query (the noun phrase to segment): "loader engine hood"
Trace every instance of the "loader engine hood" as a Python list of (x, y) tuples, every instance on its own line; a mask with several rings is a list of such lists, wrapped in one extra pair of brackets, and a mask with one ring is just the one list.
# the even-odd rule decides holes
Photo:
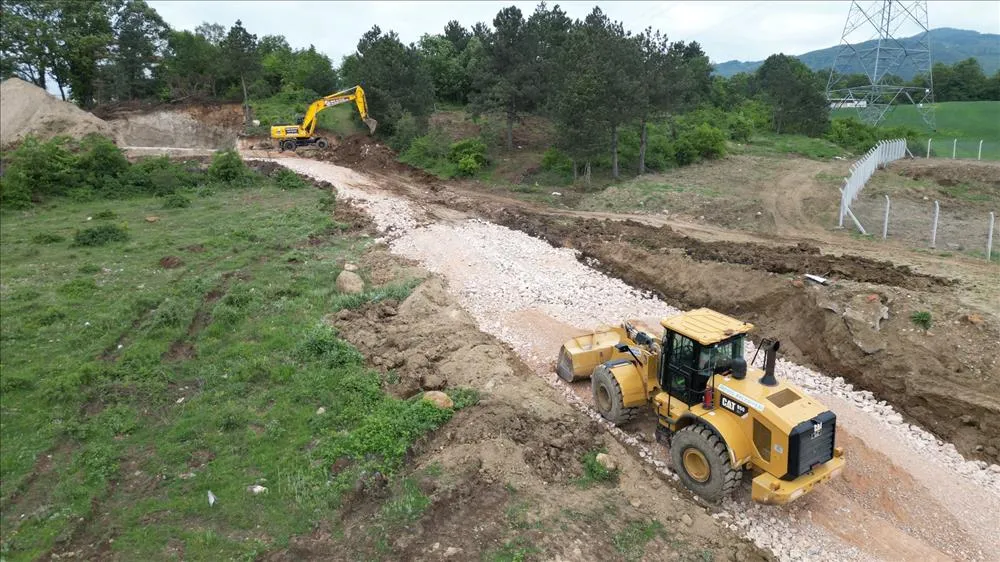
[(763, 461), (770, 464), (771, 472), (783, 480), (793, 480), (834, 457), (836, 417), (829, 409), (796, 386), (782, 380), (771, 386), (761, 384), (759, 380), (763, 374), (760, 370), (752, 369), (742, 381), (729, 376), (717, 377), (715, 381), (718, 394), (718, 406), (740, 417), (761, 430), (752, 432), (754, 444)]

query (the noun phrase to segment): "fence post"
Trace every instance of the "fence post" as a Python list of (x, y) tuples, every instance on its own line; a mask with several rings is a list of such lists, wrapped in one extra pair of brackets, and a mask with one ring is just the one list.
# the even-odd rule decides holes
[(933, 138), (929, 138), (927, 143), (927, 147), (926, 158), (930, 158), (931, 143), (932, 139)]
[(839, 215), (838, 228), (843, 228), (844, 219), (845, 211), (845, 200), (847, 196), (847, 191), (848, 182), (847, 178), (844, 178), (844, 186), (840, 188), (841, 195), (840, 210)]
[(888, 196), (889, 195), (885, 195), (885, 210), (882, 237), (884, 241), (887, 237), (887, 234), (889, 218), (890, 204), (890, 200)]
[(935, 200), (934, 205), (934, 211), (932, 228), (931, 239), (931, 249), (936, 248), (936, 235), (938, 223), (939, 215), (939, 202)]
[(992, 253), (993, 232), (994, 230), (995, 216), (994, 212), (990, 212), (989, 217), (989, 229), (987, 243), (987, 249), (986, 258), (988, 262), (991, 261)]
[(981, 160), (981, 156), (982, 150), (983, 140), (981, 139), (979, 144), (978, 151), (977, 160)]
[(955, 159), (956, 157), (957, 143), (957, 137), (953, 142), (953, 152), (952, 159)]

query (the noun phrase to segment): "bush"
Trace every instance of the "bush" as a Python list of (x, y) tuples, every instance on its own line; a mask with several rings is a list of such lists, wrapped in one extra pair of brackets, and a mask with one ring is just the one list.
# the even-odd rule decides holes
[(387, 144), (398, 152), (403, 152), (407, 150), (416, 138), (420, 135), (422, 128), (418, 120), (409, 111), (404, 111), (401, 117), (395, 125), (395, 133), (388, 139)]
[(233, 150), (218, 152), (213, 155), (212, 161), (208, 169), (208, 176), (215, 181), (232, 185), (247, 183), (250, 177), (250, 172), (241, 158), (238, 153)]
[(449, 153), (449, 160), (455, 163), (460, 163), (463, 159), (471, 158), (479, 166), (484, 166), (488, 161), (486, 155), (487, 148), (484, 142), (477, 138), (467, 138), (459, 141), (451, 145)]
[(754, 131), (754, 127), (750, 119), (741, 114), (731, 114), (729, 120), (729, 138), (734, 141), (745, 143), (749, 141)]
[(74, 239), (74, 245), (79, 246), (102, 246), (114, 242), (123, 242), (128, 240), (129, 236), (126, 229), (122, 226), (111, 224), (107, 224), (89, 228), (76, 232)]
[(93, 215), (93, 218), (97, 220), (113, 220), (117, 218), (117, 214), (113, 211), (105, 209)]
[(286, 168), (279, 168), (272, 177), (272, 178), (277, 186), (282, 189), (300, 189), (308, 186), (308, 183), (297, 174)]
[(436, 165), (448, 156), (450, 148), (447, 137), (438, 129), (432, 129), (428, 133), (413, 140), (410, 146), (399, 158), (403, 162), (420, 168), (430, 168)]
[(173, 209), (190, 207), (191, 203), (190, 199), (180, 194), (174, 193), (167, 196), (164, 201), (163, 208), (166, 209)]
[(63, 195), (79, 184), (79, 174), (76, 168), (76, 157), (69, 149), (69, 138), (57, 137), (45, 142), (30, 136), (25, 138), (19, 147), (7, 155), (7, 160), (0, 188), (0, 202), (4, 207), (23, 208), (30, 206), (32, 200), (39, 197)]
[(691, 132), (686, 135), (697, 155), (703, 158), (710, 159), (718, 158), (724, 155), (726, 151), (726, 135), (719, 129), (704, 123), (699, 125)]
[(557, 173), (567, 175), (571, 174), (573, 162), (567, 155), (554, 146), (545, 151), (542, 158), (541, 167), (543, 170)]
[(110, 139), (97, 135), (92, 134), (85, 137), (81, 143), (86, 149), (82, 151), (77, 161), (77, 167), (83, 179), (84, 183), (99, 192), (106, 191), (113, 196), (121, 189), (121, 185), (114, 181), (126, 173), (129, 169), (130, 165), (124, 154)]
[(588, 487), (597, 483), (608, 482), (612, 482), (616, 480), (618, 475), (618, 470), (609, 470), (597, 461), (597, 455), (607, 451), (599, 450), (594, 450), (586, 453), (581, 460), (583, 467), (583, 473), (577, 481), (578, 486), (583, 487)]
[(915, 142), (919, 135), (919, 131), (904, 126), (892, 127), (875, 127), (862, 122), (852, 117), (840, 118), (832, 120), (830, 127), (824, 137), (827, 140), (856, 154), (864, 154), (881, 140), (904, 138), (910, 143)]

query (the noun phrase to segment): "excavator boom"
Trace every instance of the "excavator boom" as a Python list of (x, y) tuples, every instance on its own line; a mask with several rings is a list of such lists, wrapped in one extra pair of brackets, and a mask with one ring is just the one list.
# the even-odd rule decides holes
[(278, 140), (281, 149), (291, 149), (306, 144), (315, 144), (324, 149), (327, 145), (327, 140), (314, 136), (316, 128), (318, 114), (327, 108), (354, 101), (361, 118), (370, 130), (370, 134), (374, 134), (378, 123), (375, 119), (369, 116), (367, 100), (363, 88), (359, 85), (354, 87), (327, 95), (311, 103), (300, 124), (296, 125), (276, 125), (271, 127), (271, 138)]

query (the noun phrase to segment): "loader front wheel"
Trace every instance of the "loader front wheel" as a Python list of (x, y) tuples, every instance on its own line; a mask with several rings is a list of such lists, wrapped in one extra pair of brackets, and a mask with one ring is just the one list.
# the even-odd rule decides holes
[(608, 421), (616, 425), (623, 425), (635, 419), (639, 412), (639, 408), (625, 408), (623, 402), (623, 395), (619, 384), (610, 369), (605, 365), (598, 365), (595, 369), (591, 378), (594, 407)]
[(710, 428), (701, 424), (695, 424), (683, 428), (674, 434), (670, 446), (671, 460), (675, 471), (686, 486), (698, 495), (710, 502), (717, 502), (734, 490), (741, 480), (741, 471), (732, 467), (727, 448), (721, 438)]

